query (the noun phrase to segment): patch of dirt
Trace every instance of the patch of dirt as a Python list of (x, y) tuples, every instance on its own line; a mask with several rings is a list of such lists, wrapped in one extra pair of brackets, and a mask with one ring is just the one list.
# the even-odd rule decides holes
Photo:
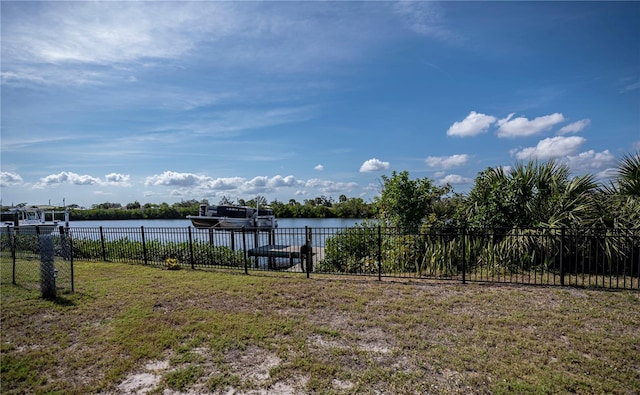
[(123, 382), (118, 385), (118, 390), (125, 394), (134, 394), (139, 395), (146, 394), (155, 389), (160, 382), (162, 375), (146, 372), (129, 375)]
[(263, 383), (270, 378), (269, 372), (271, 368), (277, 367), (281, 361), (277, 356), (263, 349), (253, 346), (251, 346), (242, 351), (234, 351), (226, 355), (225, 359), (231, 368), (234, 374), (238, 375), (241, 379), (245, 380), (249, 379), (258, 383)]
[[(270, 373), (271, 369), (278, 367), (282, 362), (280, 358), (270, 351), (256, 346), (250, 346), (245, 349), (235, 349), (228, 352), (224, 355), (224, 364), (229, 367), (229, 373), (239, 377), (243, 385), (249, 385), (250, 389), (228, 387), (218, 393), (240, 395), (266, 395), (271, 394), (290, 395), (302, 393), (310, 377), (296, 376), (290, 377), (285, 380), (272, 383)], [(200, 347), (191, 351), (203, 356), (205, 361), (198, 364), (204, 371), (202, 377), (190, 388), (184, 392), (177, 391), (162, 387), (163, 376), (172, 371), (189, 365), (172, 366), (170, 361), (172, 356), (168, 354), (164, 359), (147, 361), (141, 369), (129, 375), (117, 386), (116, 391), (107, 394), (128, 394), (143, 395), (160, 392), (164, 395), (171, 395), (210, 394), (207, 388), (207, 380), (214, 375), (220, 373), (219, 368), (212, 362), (213, 358), (206, 348)], [(310, 343), (319, 348), (328, 350), (333, 349), (349, 349), (348, 344), (325, 336), (315, 334), (309, 338)], [(358, 350), (363, 352), (381, 355), (386, 355), (392, 352), (387, 344), (379, 341), (373, 342), (367, 340), (357, 345)], [(348, 391), (354, 388), (355, 384), (349, 380), (343, 380), (335, 378), (331, 383), (332, 388), (337, 391)]]
[[(262, 348), (251, 346), (243, 350), (233, 350), (227, 353), (224, 358), (225, 362), (230, 368), (230, 374), (240, 377), (242, 383), (248, 383), (252, 387), (258, 387), (259, 389), (242, 390), (231, 387), (225, 389), (220, 393), (239, 395), (263, 395), (272, 394), (291, 395), (299, 393), (307, 383), (308, 378), (302, 377), (290, 378), (284, 382), (269, 383), (271, 369), (280, 365), (281, 361), (276, 355)], [(205, 362), (197, 364), (204, 369), (202, 377), (190, 388), (183, 392), (161, 387), (162, 379), (164, 375), (176, 369), (189, 365), (171, 366), (171, 355), (167, 355), (165, 359), (148, 361), (141, 370), (127, 376), (117, 387), (116, 392), (103, 393), (103, 395), (114, 394), (128, 394), (143, 395), (155, 393), (162, 389), (162, 395), (177, 395), (208, 394), (213, 393), (207, 390), (207, 381), (212, 375), (221, 373), (212, 361), (212, 357), (206, 348), (201, 347), (191, 350), (205, 358)]]

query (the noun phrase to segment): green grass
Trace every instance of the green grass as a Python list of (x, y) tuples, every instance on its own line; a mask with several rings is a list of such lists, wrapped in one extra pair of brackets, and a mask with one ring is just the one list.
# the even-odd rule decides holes
[(128, 385), (137, 374), (152, 378), (144, 389), (157, 395), (166, 390), (205, 393), (248, 392), (252, 391), (314, 393), (640, 393), (640, 293), (571, 288), (423, 282), (342, 277), (332, 277), (255, 273), (249, 275), (187, 270), (172, 271), (138, 265), (97, 262), (75, 262), (75, 292), (50, 301), (40, 298), (39, 291), (9, 284), (2, 272), (1, 297), (1, 393), (6, 394), (31, 393), (117, 393), (136, 392)]

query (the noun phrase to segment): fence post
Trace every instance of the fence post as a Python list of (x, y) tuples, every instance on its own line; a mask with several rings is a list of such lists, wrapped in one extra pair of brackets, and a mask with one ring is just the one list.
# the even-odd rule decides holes
[(188, 228), (189, 246), (190, 260), (191, 268), (194, 269), (194, 264), (193, 249), (193, 245), (192, 230), (190, 225)]
[(9, 242), (11, 250), (12, 262), (12, 284), (16, 285), (15, 275), (16, 273), (16, 242), (15, 227), (13, 230), (8, 224), (7, 226), (7, 234), (9, 238)]
[(75, 283), (74, 276), (74, 262), (73, 255), (74, 257), (73, 248), (73, 239), (72, 234), (69, 227), (66, 227), (65, 230), (66, 231), (68, 240), (69, 246), (70, 255), (69, 253), (70, 265), (71, 287), (71, 292), (73, 293), (75, 292), (75, 288), (74, 283)]
[(461, 231), (462, 237), (462, 283), (466, 285), (466, 236), (467, 232), (466, 231), (466, 227), (463, 227)]
[(54, 242), (52, 234), (42, 235), (40, 234), (40, 230), (38, 226), (36, 226), (36, 233), (38, 238), (40, 257), (40, 277), (41, 293), (43, 298), (56, 298), (56, 273), (54, 257), (55, 256), (54, 249)]
[(101, 225), (99, 228), (101, 242), (102, 254), (103, 261), (107, 261), (106, 256), (105, 244), (103, 228)]
[(560, 275), (560, 282), (563, 287), (565, 284), (565, 279), (564, 258), (564, 246), (565, 232), (565, 228), (564, 225), (561, 229), (560, 248), (560, 259), (559, 263)]
[(381, 281), (382, 267), (382, 258), (381, 247), (382, 249), (381, 242), (382, 244), (381, 235), (381, 227), (378, 223), (377, 232), (377, 250), (378, 270), (378, 280)]
[(313, 263), (313, 254), (311, 242), (312, 240), (312, 229), (308, 227), (305, 227), (305, 232), (306, 258), (306, 277), (309, 278)]
[(246, 243), (246, 233), (244, 225), (242, 228), (243, 252), (244, 264), (244, 270), (245, 274), (248, 274), (248, 261)]
[(141, 226), (142, 248), (143, 246), (143, 261), (145, 265), (148, 264), (147, 257), (146, 243), (145, 239), (144, 226)]

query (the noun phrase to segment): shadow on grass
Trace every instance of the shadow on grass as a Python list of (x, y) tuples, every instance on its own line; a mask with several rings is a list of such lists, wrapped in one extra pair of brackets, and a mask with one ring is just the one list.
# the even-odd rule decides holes
[(75, 306), (76, 304), (75, 302), (65, 297), (61, 296), (57, 296), (55, 297), (45, 297), (44, 299), (49, 301), (57, 305), (62, 306)]

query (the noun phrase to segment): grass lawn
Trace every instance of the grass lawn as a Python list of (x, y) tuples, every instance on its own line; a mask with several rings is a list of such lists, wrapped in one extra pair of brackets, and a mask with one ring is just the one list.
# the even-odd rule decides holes
[(186, 270), (170, 271), (152, 267), (100, 262), (75, 262), (76, 292), (51, 300), (40, 299), (39, 291), (1, 283), (1, 394), (24, 393), (150, 393), (232, 393), (255, 394), (278, 393), (445, 393), (640, 393), (640, 293), (567, 288), (423, 282), (353, 278), (256, 273), (246, 274)]

